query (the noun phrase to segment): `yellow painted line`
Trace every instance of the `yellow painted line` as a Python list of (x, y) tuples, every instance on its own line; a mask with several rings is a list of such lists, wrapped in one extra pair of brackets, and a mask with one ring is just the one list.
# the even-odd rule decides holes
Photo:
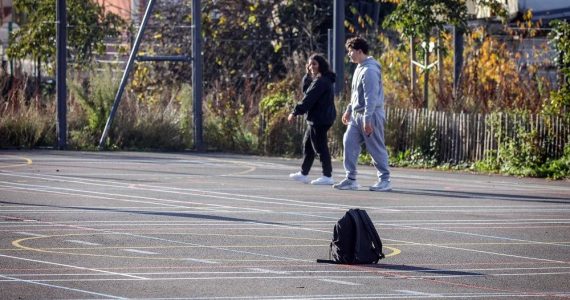
[(19, 160), (24, 160), (25, 162), (20, 163), (16, 164), (12, 164), (4, 165), (0, 164), (0, 169), (7, 168), (19, 167), (23, 166), (30, 165), (32, 164), (32, 160), (28, 158), (19, 156), (9, 155), (0, 155), (0, 159), (7, 157), (15, 158)]
[(387, 246), (383, 246), (383, 248), (386, 248), (392, 250), (392, 252), (384, 256), (387, 257), (392, 257), (397, 255), (401, 253), (401, 250), (396, 248)]
[[(184, 258), (158, 257), (140, 257), (134, 256), (112, 255), (85, 253), (80, 253), (61, 251), (62, 250), (109, 250), (116, 249), (116, 250), (137, 248), (135, 249), (161, 249), (184, 248), (261, 248), (292, 246), (297, 247), (327, 247), (327, 244), (317, 245), (267, 245), (263, 246), (257, 245), (230, 245), (214, 246), (210, 245), (198, 246), (191, 245), (185, 246), (175, 246), (137, 247), (130, 246), (122, 247), (118, 247), (68, 248), (37, 248), (26, 246), (23, 243), (30, 241), (49, 238), (62, 237), (94, 235), (93, 233), (87, 234), (76, 234), (56, 235), (36, 237), (30, 237), (14, 240), (11, 245), (20, 250), (32, 251), (36, 252), (61, 254), (83, 256), (121, 258), (145, 259), (158, 260), (184, 260)], [(243, 235), (239, 235), (243, 237), (259, 237), (275, 239), (276, 238), (280, 238), (298, 240), (326, 241), (321, 239), (299, 238), (291, 237), (269, 236)], [(393, 251), (385, 257), (391, 257), (400, 254), (401, 250), (393, 247), (385, 246), (383, 247)], [(106, 235), (110, 233), (99, 233), (95, 235)], [(229, 235), (211, 234), (215, 236), (227, 236)], [(204, 236), (209, 234), (200, 234)]]

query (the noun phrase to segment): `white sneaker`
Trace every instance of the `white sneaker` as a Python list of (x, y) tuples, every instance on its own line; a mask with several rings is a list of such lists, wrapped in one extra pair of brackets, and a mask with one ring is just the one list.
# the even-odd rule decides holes
[(358, 190), (359, 186), (356, 181), (357, 180), (353, 180), (346, 178), (344, 180), (337, 184), (335, 184), (334, 183), (333, 188), (341, 190)]
[(310, 179), (309, 180), (308, 176), (302, 174), (300, 170), (299, 172), (289, 174), (289, 177), (292, 179), (306, 184), (309, 183)]
[(392, 190), (390, 181), (379, 181), (368, 189), (371, 191), (374, 191), (387, 192)]
[(310, 183), (313, 185), (333, 185), (334, 183), (334, 181), (332, 177), (323, 176), (311, 181)]

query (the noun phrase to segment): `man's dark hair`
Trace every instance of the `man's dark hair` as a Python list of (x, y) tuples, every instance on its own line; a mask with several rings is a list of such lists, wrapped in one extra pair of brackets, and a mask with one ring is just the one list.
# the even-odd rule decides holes
[(353, 48), (351, 49), (357, 50), (361, 50), (364, 54), (368, 54), (369, 46), (367, 42), (364, 38), (360, 37), (355, 37), (348, 39), (345, 44), (346, 49)]

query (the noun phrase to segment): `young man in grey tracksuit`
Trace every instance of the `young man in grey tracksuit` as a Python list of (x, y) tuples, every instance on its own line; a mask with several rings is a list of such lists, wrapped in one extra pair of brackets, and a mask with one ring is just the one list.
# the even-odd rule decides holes
[(387, 152), (384, 139), (384, 126), (385, 120), (384, 97), (380, 64), (368, 55), (368, 43), (363, 38), (355, 37), (348, 40), (345, 45), (351, 62), (356, 63), (357, 67), (354, 72), (351, 88), (351, 101), (342, 117), (342, 121), (347, 127), (343, 140), (344, 150), (344, 166), (346, 173), (346, 178), (338, 184), (333, 185), (334, 188), (342, 190), (355, 189), (359, 187), (356, 180), (357, 170), (357, 163), (361, 150), (361, 144), (364, 143), (367, 151), (371, 156), (377, 169), (378, 181), (368, 189), (375, 191), (391, 191), (391, 186)]

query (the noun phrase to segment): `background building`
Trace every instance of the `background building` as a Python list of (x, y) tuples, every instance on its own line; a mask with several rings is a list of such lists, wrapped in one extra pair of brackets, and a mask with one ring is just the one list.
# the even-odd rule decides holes
[(124, 19), (128, 21), (132, 21), (136, 22), (140, 20), (140, 16), (144, 13), (144, 10), (146, 6), (147, 0), (95, 0), (104, 7), (107, 11), (112, 12), (120, 16)]

